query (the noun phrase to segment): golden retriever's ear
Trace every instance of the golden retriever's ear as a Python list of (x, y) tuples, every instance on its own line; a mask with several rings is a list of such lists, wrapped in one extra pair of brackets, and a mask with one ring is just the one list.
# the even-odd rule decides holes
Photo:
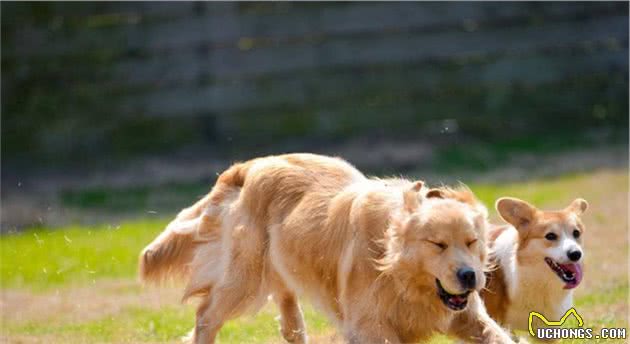
[(426, 198), (439, 198), (444, 199), (445, 197), (444, 191), (440, 189), (434, 188), (435, 189), (430, 189), (426, 194)]
[(410, 213), (414, 212), (420, 205), (420, 196), (419, 192), (422, 188), (425, 182), (419, 181), (415, 181), (411, 187), (403, 192), (403, 196), (404, 206), (405, 210)]
[(577, 215), (582, 215), (588, 208), (588, 203), (585, 199), (578, 198), (573, 201), (565, 210), (566, 211), (573, 213)]
[(519, 199), (513, 198), (506, 197), (498, 199), (495, 205), (498, 212), (503, 219), (517, 228), (528, 224), (534, 221), (537, 210), (535, 207), (528, 203)]

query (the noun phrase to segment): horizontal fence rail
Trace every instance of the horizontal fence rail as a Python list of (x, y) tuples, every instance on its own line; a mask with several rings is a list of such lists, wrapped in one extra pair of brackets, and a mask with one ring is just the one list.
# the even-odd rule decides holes
[[(499, 119), (490, 125), (509, 125), (501, 113), (520, 101), (522, 116), (535, 111), (522, 130), (540, 130), (539, 114), (574, 115), (578, 124), (592, 126), (595, 106), (608, 106), (608, 116), (594, 116), (607, 123), (627, 123), (627, 114), (615, 112), (627, 103), (628, 39), (628, 4), (623, 2), (485, 3), (263, 3), (132, 2), (60, 3), (2, 3), (2, 72), (3, 153), (16, 157), (21, 149), (36, 158), (68, 152), (67, 156), (90, 156), (82, 147), (99, 146), (104, 151), (146, 152), (148, 148), (167, 149), (199, 144), (221, 145), (234, 138), (244, 145), (301, 137), (335, 138), (365, 130), (389, 130), (394, 133), (426, 126), (440, 118), (457, 119), (462, 130), (485, 132), (478, 118)], [(555, 98), (548, 95), (557, 89)]]

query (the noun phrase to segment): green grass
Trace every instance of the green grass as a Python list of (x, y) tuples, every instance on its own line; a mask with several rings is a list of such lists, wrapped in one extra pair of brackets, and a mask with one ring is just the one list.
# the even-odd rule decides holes
[[(72, 226), (61, 228), (39, 228), (0, 237), (0, 286), (2, 290), (17, 290), (35, 295), (52, 295), (55, 291), (67, 292), (73, 288), (94, 287), (94, 297), (114, 297), (118, 294), (136, 297), (145, 291), (131, 282), (119, 289), (103, 290), (101, 282), (108, 280), (135, 280), (138, 252), (164, 228), (169, 219), (128, 221), (120, 224), (93, 226)], [(175, 341), (189, 331), (194, 323), (194, 312), (192, 306), (172, 305), (159, 307), (125, 306), (113, 313), (74, 321), (55, 319), (47, 321), (4, 319), (3, 332), (10, 336), (26, 336), (54, 342), (154, 342)], [(566, 202), (584, 192), (575, 185), (589, 185), (592, 175), (584, 174), (521, 183), (501, 184), (471, 184), (471, 189), (491, 208), (497, 197), (510, 195), (526, 199), (537, 205)], [(616, 319), (613, 312), (600, 309), (625, 303), (628, 295), (628, 282), (617, 281), (590, 291), (576, 300), (576, 307), (586, 320), (588, 326), (625, 326), (622, 319)], [(269, 304), (256, 316), (246, 316), (227, 323), (218, 336), (222, 343), (259, 343), (280, 342), (275, 306)], [(326, 319), (306, 304), (305, 316), (310, 335), (315, 337), (336, 332)], [(627, 188), (628, 178), (625, 172), (608, 175), (601, 183)], [(443, 337), (436, 337), (430, 343), (437, 344), (451, 342)], [(590, 190), (590, 194), (597, 195), (598, 190)], [(588, 316), (598, 310), (597, 316)]]
[[(493, 210), (494, 204), (498, 198), (509, 196), (522, 198), (533, 204), (543, 206), (546, 204), (554, 203), (572, 197), (578, 197), (580, 190), (574, 190), (571, 186), (588, 178), (588, 175), (568, 175), (557, 178), (547, 179), (516, 183), (500, 184), (477, 184), (469, 185), (479, 199), (486, 204), (489, 209)], [(619, 176), (619, 180), (623, 180), (624, 176)]]
[(576, 307), (581, 308), (585, 308), (595, 306), (599, 306), (612, 305), (620, 302), (627, 301), (628, 295), (629, 286), (627, 281), (622, 281), (611, 286), (603, 289), (598, 293), (594, 293), (583, 296), (577, 299), (575, 303)]
[(39, 228), (12, 235), (7, 235), (0, 238), (0, 255), (2, 262), (0, 269), (0, 287), (29, 288), (38, 290), (47, 289), (68, 283), (83, 284), (104, 278), (133, 278), (136, 272), (137, 258), (140, 250), (154, 238), (165, 226), (167, 220), (143, 220), (123, 223), (119, 225), (104, 225), (91, 227), (73, 226), (55, 229)]

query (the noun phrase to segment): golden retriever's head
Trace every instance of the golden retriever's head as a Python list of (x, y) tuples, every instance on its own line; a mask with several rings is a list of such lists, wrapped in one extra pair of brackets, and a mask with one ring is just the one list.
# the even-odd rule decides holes
[[(484, 268), (487, 254), (486, 243), (487, 212), (476, 200), (469, 190), (435, 189), (430, 190), (423, 195), (419, 191), (420, 187), (416, 187), (404, 192), (404, 206), (398, 219), (393, 221), (388, 231), (385, 256), (381, 262), (381, 270), (388, 271), (404, 284), (404, 289), (407, 293), (407, 297), (414, 298), (427, 297), (419, 292), (430, 290), (434, 297), (439, 298), (448, 309), (459, 311), (466, 307), (468, 294), (483, 288), (485, 284)], [(462, 201), (450, 196), (449, 192), (466, 193), (471, 202)]]
[(558, 286), (567, 289), (575, 288), (580, 284), (583, 274), (582, 262), (584, 257), (582, 245), (582, 235), (586, 228), (579, 217), (588, 209), (588, 203), (582, 199), (576, 199), (565, 209), (558, 211), (542, 211), (527, 202), (514, 198), (500, 198), (496, 204), (497, 210), (502, 218), (518, 230), (519, 238), (518, 255), (519, 263), (538, 269), (541, 274), (549, 274), (549, 278), (558, 282)]

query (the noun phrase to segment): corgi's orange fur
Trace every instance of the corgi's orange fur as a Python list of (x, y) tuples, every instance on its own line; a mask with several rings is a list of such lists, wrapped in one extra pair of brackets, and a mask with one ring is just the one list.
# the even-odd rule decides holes
[[(212, 343), (224, 322), (248, 311), (256, 311), (272, 295), (281, 312), (281, 333), (289, 343), (306, 343), (307, 337), (297, 295), (304, 295), (336, 324), (349, 343), (409, 343), (425, 339), (437, 332), (449, 332), (465, 340), (482, 343), (512, 343), (510, 336), (489, 317), (478, 295), (485, 282), (487, 212), (468, 189), (426, 189), (422, 183), (399, 179), (369, 179), (348, 163), (340, 159), (308, 154), (290, 154), (256, 159), (234, 165), (221, 174), (210, 194), (191, 207), (182, 211), (160, 236), (143, 251), (140, 257), (140, 275), (146, 281), (158, 281), (170, 275), (185, 275), (189, 280), (184, 297), (201, 296), (192, 338), (197, 343)], [(464, 288), (459, 274), (463, 266), (478, 279)], [(461, 312), (470, 320), (463, 327), (451, 321)]]
[[(529, 312), (534, 311), (544, 314), (548, 319), (558, 320), (572, 305), (572, 291), (582, 280), (582, 264), (583, 260), (582, 235), (585, 228), (579, 217), (588, 209), (588, 203), (582, 199), (576, 199), (565, 209), (558, 211), (543, 211), (524, 201), (512, 198), (501, 198), (495, 203), (500, 216), (510, 225), (504, 226), (495, 226), (490, 232), (490, 261), (493, 266), (488, 274), (488, 284), (481, 294), (490, 315), (501, 324), (512, 329), (527, 330)], [(572, 280), (563, 280), (562, 271), (554, 271), (551, 265), (569, 267)]]

